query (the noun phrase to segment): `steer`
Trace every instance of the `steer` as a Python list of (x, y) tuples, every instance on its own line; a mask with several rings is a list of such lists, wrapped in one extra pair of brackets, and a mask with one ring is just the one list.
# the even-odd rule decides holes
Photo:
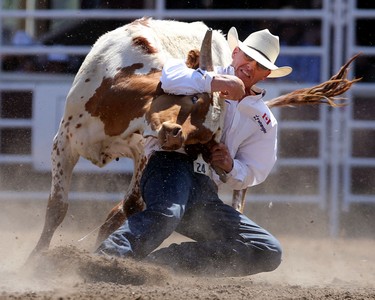
[[(199, 48), (208, 27), (201, 22), (187, 23), (172, 21), (164, 21), (142, 18), (105, 34), (99, 38), (85, 59), (73, 82), (67, 97), (65, 109), (58, 131), (54, 137), (51, 157), (52, 163), (52, 181), (44, 225), (41, 236), (33, 252), (34, 253), (48, 248), (54, 233), (65, 217), (68, 207), (68, 195), (73, 169), (81, 155), (99, 167), (103, 167), (111, 161), (120, 157), (128, 157), (134, 161), (134, 172), (124, 200), (133, 212), (143, 209), (143, 203), (140, 197), (139, 180), (147, 160), (143, 150), (145, 136), (153, 135), (159, 138), (164, 149), (173, 150), (180, 148), (183, 144), (206, 143), (213, 139), (219, 142), (224, 102), (215, 95), (203, 94), (188, 96), (165, 95), (160, 86), (161, 70), (165, 60), (171, 58), (188, 58), (187, 62), (190, 68), (195, 66), (198, 53), (190, 50)], [(231, 55), (224, 36), (219, 31), (209, 31), (212, 36), (212, 53), (211, 42), (203, 42), (200, 58), (201, 67), (212, 69), (212, 63), (226, 65)], [(207, 62), (203, 58), (212, 54), (214, 60)], [(210, 49), (206, 50), (206, 44), (210, 44)]]
[[(125, 197), (111, 212), (100, 230), (98, 237), (98, 243), (118, 227), (131, 214), (143, 209), (143, 202), (140, 196), (139, 185), (140, 177), (147, 161), (143, 149), (145, 136), (153, 135), (159, 138), (164, 149), (176, 149), (189, 143), (202, 144), (212, 141), (218, 142), (220, 135), (223, 108), (219, 98), (216, 105), (206, 105), (216, 98), (206, 94), (187, 96), (179, 96), (165, 95), (161, 90), (159, 80), (162, 67), (165, 61), (170, 58), (188, 58), (187, 62), (191, 68), (198, 53), (190, 50), (201, 47), (204, 34), (208, 28), (201, 22), (190, 23), (142, 18), (107, 33), (100, 37), (85, 59), (74, 80), (66, 101), (65, 111), (58, 130), (53, 141), (52, 158), (52, 181), (43, 230), (33, 254), (48, 248), (54, 233), (65, 217), (68, 207), (68, 196), (73, 169), (81, 155), (99, 167), (103, 167), (111, 161), (120, 157), (128, 157), (134, 161), (134, 172)], [(269, 107), (302, 104), (327, 103), (332, 106), (336, 105), (333, 97), (346, 91), (356, 80), (346, 80), (346, 70), (351, 60), (330, 80), (314, 88), (296, 91), (269, 101)], [(212, 54), (213, 64), (229, 66), (231, 54), (224, 36), (218, 31), (212, 31)], [(192, 127), (192, 123), (202, 125), (206, 118), (216, 120), (211, 128), (202, 126)], [(205, 116), (197, 115), (197, 105), (204, 107)], [(243, 207), (233, 202), (233, 206), (242, 211)], [(197, 132), (203, 133), (199, 139), (196, 135)], [(238, 191), (234, 200), (239, 202)], [(204, 67), (211, 68), (211, 62)]]

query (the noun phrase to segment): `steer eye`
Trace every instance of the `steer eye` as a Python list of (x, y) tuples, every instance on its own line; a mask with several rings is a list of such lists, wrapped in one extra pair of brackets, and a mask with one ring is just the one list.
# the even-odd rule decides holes
[(195, 94), (192, 98), (192, 102), (195, 104), (198, 100), (198, 98)]

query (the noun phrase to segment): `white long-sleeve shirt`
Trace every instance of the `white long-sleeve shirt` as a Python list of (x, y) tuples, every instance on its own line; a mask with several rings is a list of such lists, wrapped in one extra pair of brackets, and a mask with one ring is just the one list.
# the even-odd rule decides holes
[[(232, 170), (227, 176), (227, 183), (232, 189), (239, 190), (262, 183), (268, 176), (276, 161), (277, 141), (277, 122), (272, 113), (262, 99), (266, 91), (253, 87), (259, 94), (255, 96), (247, 96), (240, 101), (226, 100), (226, 108), (223, 134), (221, 140), (228, 148), (234, 161)], [(187, 95), (205, 92), (211, 92), (211, 83), (212, 79), (215, 74), (227, 74), (234, 75), (234, 69), (230, 66), (225, 68), (219, 67), (215, 68), (215, 72), (208, 72), (200, 70), (195, 70), (187, 68), (185, 62), (178, 60), (170, 60), (164, 66), (161, 79), (162, 87), (166, 93), (182, 95)], [(157, 149), (157, 143), (155, 138), (149, 138), (146, 144), (146, 153), (150, 153)], [(217, 184), (222, 184), (219, 179), (216, 173), (212, 172), (212, 177)]]

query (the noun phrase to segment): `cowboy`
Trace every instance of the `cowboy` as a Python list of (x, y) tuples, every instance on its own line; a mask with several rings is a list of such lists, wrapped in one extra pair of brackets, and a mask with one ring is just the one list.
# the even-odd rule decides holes
[[(208, 275), (242, 276), (275, 270), (280, 265), (282, 251), (279, 241), (266, 230), (230, 206), (222, 202), (218, 195), (218, 184), (224, 184), (213, 171), (211, 177), (199, 171), (194, 161), (182, 151), (162, 151), (156, 138), (150, 137), (147, 142), (146, 149), (149, 159), (141, 180), (142, 196), (147, 206), (145, 210), (129, 217), (121, 227), (107, 238), (98, 249), (98, 253), (146, 260), (170, 267), (175, 270)], [(225, 120), (221, 142), (211, 149), (210, 165), (219, 167), (225, 171), (230, 188), (238, 190), (259, 184), (267, 178), (276, 160), (277, 132), (277, 120), (262, 100), (266, 92), (255, 85), (264, 79), (286, 76), (293, 70), (289, 67), (279, 67), (275, 65), (280, 49), (278, 36), (273, 35), (266, 29), (252, 33), (243, 42), (239, 40), (237, 30), (232, 26), (227, 38), (232, 54), (232, 62), (230, 66), (215, 67), (215, 72), (190, 69), (181, 60), (170, 60), (164, 65), (161, 81), (165, 92), (175, 94), (190, 94), (206, 92), (220, 92), (226, 99)], [(174, 230), (192, 240), (156, 250)]]

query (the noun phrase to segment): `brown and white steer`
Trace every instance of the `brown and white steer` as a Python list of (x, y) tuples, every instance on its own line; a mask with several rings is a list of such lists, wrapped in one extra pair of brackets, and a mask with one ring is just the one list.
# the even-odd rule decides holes
[[(143, 202), (140, 196), (139, 180), (147, 160), (143, 152), (144, 136), (153, 135), (159, 137), (165, 149), (174, 149), (182, 144), (205, 142), (212, 138), (218, 139), (220, 135), (220, 103), (215, 107), (209, 104), (213, 98), (206, 94), (182, 97), (163, 94), (159, 83), (160, 71), (165, 61), (171, 57), (185, 59), (190, 50), (199, 49), (208, 27), (201, 22), (189, 23), (143, 18), (104, 34), (99, 38), (87, 56), (76, 76), (66, 101), (65, 111), (58, 130), (53, 140), (52, 161), (52, 182), (42, 234), (32, 254), (48, 248), (54, 233), (65, 217), (68, 207), (68, 196), (73, 169), (81, 155), (99, 167), (103, 167), (111, 161), (120, 157), (128, 157), (134, 160), (134, 172), (125, 197), (111, 212), (101, 229), (98, 238), (99, 242), (119, 226), (128, 215), (143, 209)], [(329, 89), (338, 91), (325, 96), (321, 87), (315, 98), (304, 91), (291, 97), (279, 98), (273, 106), (281, 106), (297, 104), (311, 101), (317, 103), (323, 102), (348, 89), (353, 82), (341, 78), (329, 83)], [(224, 36), (219, 31), (213, 31), (212, 44), (213, 65), (228, 65), (231, 54)], [(198, 131), (203, 131), (203, 141), (196, 138), (189, 142), (189, 134), (184, 126), (186, 122), (203, 124)], [(200, 115), (197, 104), (203, 106), (208, 117)], [(192, 64), (195, 52), (191, 52), (188, 62)], [(188, 126), (190, 130), (197, 132), (196, 128)], [(233, 207), (239, 207), (237, 203), (233, 203)], [(179, 128), (173, 127), (178, 122)], [(240, 201), (237, 196), (233, 201)]]
[[(188, 23), (173, 21), (165, 21), (142, 18), (105, 34), (99, 38), (85, 59), (75, 78), (66, 100), (65, 110), (58, 131), (53, 139), (52, 158), (52, 183), (47, 208), (44, 227), (40, 238), (33, 253), (48, 248), (54, 233), (65, 217), (68, 207), (68, 196), (73, 169), (81, 155), (99, 167), (103, 167), (111, 161), (120, 157), (128, 157), (134, 161), (134, 173), (124, 199), (125, 211), (133, 212), (143, 209), (143, 203), (140, 197), (139, 180), (147, 160), (144, 154), (144, 136), (154, 135), (160, 139), (164, 149), (178, 149), (184, 144), (205, 143), (214, 138), (219, 139), (222, 120), (223, 100), (208, 94), (202, 94), (184, 97), (164, 94), (160, 86), (161, 69), (166, 59), (173, 58), (187, 59), (189, 66), (194, 67), (197, 53), (189, 50), (200, 48), (208, 27), (201, 22)], [(228, 65), (231, 54), (224, 37), (219, 31), (212, 31), (212, 56), (214, 64)], [(211, 47), (207, 54), (201, 53), (201, 58), (211, 54)], [(212, 67), (211, 62), (202, 68)], [(211, 103), (214, 97), (217, 104)]]

